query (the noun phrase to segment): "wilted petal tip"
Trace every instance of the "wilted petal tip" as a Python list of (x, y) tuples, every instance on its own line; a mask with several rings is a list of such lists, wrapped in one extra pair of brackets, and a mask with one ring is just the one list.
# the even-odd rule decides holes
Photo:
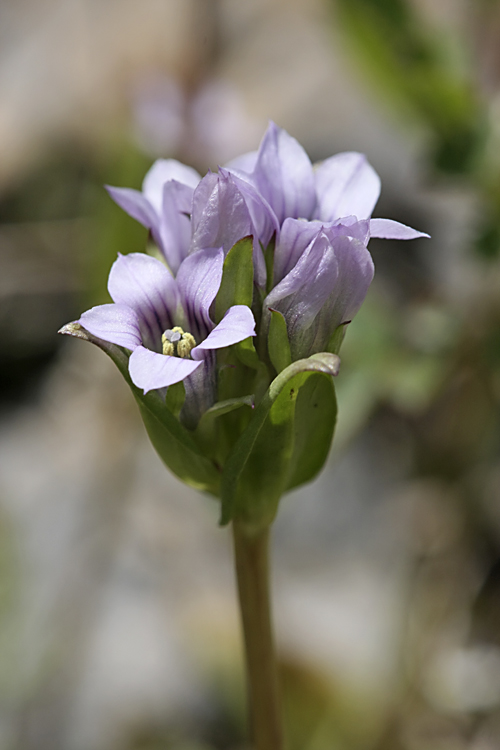
[(90, 340), (87, 331), (82, 327), (78, 321), (73, 321), (63, 326), (58, 330), (58, 334), (68, 335), (89, 341)]

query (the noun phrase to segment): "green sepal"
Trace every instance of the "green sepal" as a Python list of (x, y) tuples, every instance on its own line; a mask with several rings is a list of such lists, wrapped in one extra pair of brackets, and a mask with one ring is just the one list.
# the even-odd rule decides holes
[(268, 351), (271, 362), (278, 373), (287, 368), (292, 363), (290, 346), (285, 318), (279, 311), (269, 308), (271, 315), (268, 337)]
[(329, 339), (325, 350), (331, 353), (338, 354), (346, 333), (347, 327), (350, 321), (345, 322), (340, 325), (335, 329)]
[(165, 402), (167, 407), (176, 418), (178, 418), (185, 400), (185, 389), (184, 384), (182, 381), (168, 387)]
[(253, 279), (254, 275), (253, 260), (253, 236), (247, 236), (237, 242), (230, 250), (224, 261), (222, 279), (215, 303), (215, 323), (219, 323), (228, 309), (234, 305), (246, 305), (251, 308), (253, 295)]
[(243, 406), (248, 406), (253, 408), (255, 400), (253, 395), (249, 395), (244, 397), (225, 400), (217, 403), (206, 411), (201, 418), (200, 425), (237, 409)]
[(151, 391), (145, 394), (131, 382), (128, 370), (128, 356), (122, 348), (93, 336), (77, 323), (71, 323), (61, 328), (60, 333), (80, 338), (95, 344), (111, 358), (120, 371), (130, 388), (138, 404), (142, 418), (151, 441), (158, 454), (167, 467), (185, 483), (199, 490), (208, 492), (214, 495), (219, 496), (220, 473), (212, 462), (204, 456), (190, 432), (183, 427), (168, 408), (164, 400), (157, 391)]
[[(332, 390), (318, 382), (323, 380), (331, 381), (331, 376), (337, 375), (340, 361), (337, 355), (329, 353), (321, 353), (295, 362), (284, 370), (273, 380), (245, 430), (237, 441), (225, 464), (222, 476), (221, 491), (222, 506), (221, 525), (227, 524), (233, 518), (257, 530), (271, 523), (275, 516), (280, 498), (287, 489), (313, 477), (324, 462), (333, 432), (336, 411), (332, 410)], [(315, 427), (315, 420), (313, 416), (305, 418), (304, 412), (310, 403), (319, 404), (315, 409), (322, 439), (329, 436), (327, 447), (321, 444), (319, 455), (311, 457), (307, 455), (309, 450), (318, 450), (318, 441), (314, 439), (310, 448), (298, 433), (303, 426), (310, 436)], [(332, 422), (327, 431), (321, 412), (323, 405), (316, 399), (326, 394), (329, 402), (328, 414)], [(298, 408), (302, 388), (307, 388)]]
[[(195, 432), (195, 438), (203, 453), (213, 459), (219, 464), (223, 463), (236, 438), (231, 433), (231, 427), (234, 420), (224, 418), (242, 407), (249, 409), (254, 409), (255, 398), (252, 394), (244, 397), (228, 399), (217, 403), (205, 412), (202, 416)], [(236, 437), (240, 432), (236, 431)]]
[(264, 257), (266, 269), (266, 293), (269, 293), (273, 287), (274, 275), (274, 259), (275, 251), (276, 235), (274, 234), (269, 243), (265, 249), (263, 248)]
[(254, 346), (253, 337), (249, 337), (238, 343), (233, 345), (233, 349), (241, 363), (253, 369), (259, 369), (262, 365)]

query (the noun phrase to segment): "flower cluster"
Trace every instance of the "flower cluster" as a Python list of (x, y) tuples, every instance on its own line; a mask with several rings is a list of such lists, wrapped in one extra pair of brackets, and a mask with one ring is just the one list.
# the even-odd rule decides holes
[[(268, 367), (280, 370), (266, 344), (273, 313), (282, 315), (286, 325), (286, 362), (301, 359), (317, 352), (332, 350), (334, 333), (354, 316), (364, 299), (375, 270), (367, 247), (370, 237), (410, 239), (427, 235), (391, 220), (370, 218), (380, 192), (380, 179), (363, 155), (352, 152), (338, 154), (313, 167), (301, 144), (271, 122), (258, 151), (246, 154), (202, 178), (195, 170), (172, 159), (158, 159), (145, 177), (141, 191), (108, 186), (111, 197), (128, 213), (149, 229), (164, 261), (139, 253), (119, 257), (111, 270), (108, 287), (113, 303), (96, 307), (83, 314), (78, 323), (92, 335), (130, 351), (129, 370), (132, 382), (146, 393), (184, 380), (187, 401), (197, 401), (197, 419), (217, 400), (217, 365), (215, 351), (255, 336), (255, 317), (260, 341), (256, 349)], [(221, 284), (225, 256), (244, 237), (252, 237), (253, 300), (230, 306), (217, 326), (213, 321), (214, 302)]]
[(337, 410), (332, 376), (338, 373), (338, 351), (346, 326), (361, 306), (373, 277), (373, 263), (367, 247), (370, 237), (410, 239), (426, 235), (391, 220), (370, 218), (380, 192), (380, 179), (361, 153), (341, 153), (313, 166), (297, 140), (271, 122), (258, 150), (201, 177), (195, 170), (172, 159), (158, 160), (146, 175), (141, 191), (118, 187), (106, 188), (117, 204), (147, 228), (158, 250), (156, 257), (140, 252), (118, 257), (111, 270), (107, 287), (114, 303), (94, 307), (60, 331), (93, 341), (108, 353), (131, 384), (151, 440), (162, 459), (182, 480), (222, 498), (222, 522), (237, 518), (258, 528), (271, 522), (282, 493), (313, 478), (324, 464), (333, 434)]

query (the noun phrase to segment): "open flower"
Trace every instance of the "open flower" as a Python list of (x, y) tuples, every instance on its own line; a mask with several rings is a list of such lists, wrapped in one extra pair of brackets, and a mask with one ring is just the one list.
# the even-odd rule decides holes
[[(107, 287), (114, 303), (95, 307), (84, 313), (78, 322), (94, 336), (130, 350), (129, 371), (132, 382), (146, 393), (153, 389), (160, 389), (184, 380), (186, 389), (186, 403), (194, 399), (198, 405), (196, 411), (201, 413), (214, 403), (216, 374), (214, 350), (229, 346), (255, 334), (255, 325), (252, 312), (245, 305), (236, 305), (228, 309), (220, 323), (216, 326), (210, 318), (210, 307), (220, 287), (224, 254), (222, 249), (204, 249), (183, 260), (175, 280), (161, 261), (144, 254), (136, 253), (118, 257), (111, 270)], [(192, 389), (197, 393), (190, 398)]]
[[(367, 247), (371, 237), (411, 239), (427, 235), (391, 220), (371, 218), (380, 190), (380, 179), (361, 153), (340, 153), (315, 166), (295, 139), (271, 122), (258, 150), (200, 178), (197, 172), (173, 160), (158, 160), (145, 177), (142, 192), (123, 188), (107, 188), (116, 202), (149, 229), (167, 264), (144, 253), (119, 256), (110, 273), (108, 288), (113, 302), (84, 312), (77, 324), (65, 325), (60, 332), (95, 342), (111, 357), (131, 384), (152, 443), (167, 466), (183, 480), (222, 499), (222, 523), (235, 519), (255, 532), (272, 522), (282, 493), (314, 478), (326, 459), (335, 424), (337, 408), (332, 378), (340, 371), (338, 352), (345, 326), (360, 308), (374, 275), (373, 261)], [(257, 339), (218, 356), (215, 352), (256, 335), (254, 313), (258, 321)], [(182, 381), (183, 388), (167, 389)], [(219, 378), (217, 364), (225, 371)]]

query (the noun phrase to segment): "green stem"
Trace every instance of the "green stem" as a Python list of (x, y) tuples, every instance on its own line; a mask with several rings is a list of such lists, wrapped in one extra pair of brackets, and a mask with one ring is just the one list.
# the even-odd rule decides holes
[(233, 528), (235, 558), (239, 599), (244, 638), (250, 709), (250, 718), (252, 738), (255, 750), (283, 750), (284, 745), (282, 725), (277, 666), (271, 622), (268, 561), (269, 529), (255, 533), (249, 532), (241, 525), (234, 521)]

